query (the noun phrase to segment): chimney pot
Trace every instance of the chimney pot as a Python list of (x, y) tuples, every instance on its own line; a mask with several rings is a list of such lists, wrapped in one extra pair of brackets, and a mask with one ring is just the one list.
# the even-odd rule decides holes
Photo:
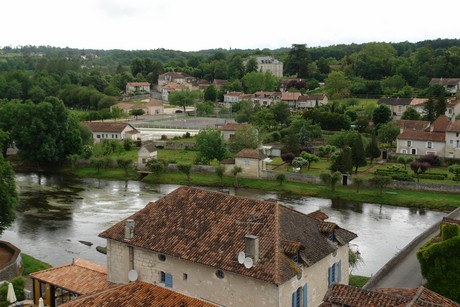
[(256, 264), (259, 260), (259, 237), (254, 235), (249, 234), (245, 236), (245, 252), (246, 256), (251, 258), (253, 259), (253, 263)]
[(125, 240), (131, 240), (133, 238), (134, 234), (134, 226), (135, 224), (133, 219), (127, 219), (125, 225)]

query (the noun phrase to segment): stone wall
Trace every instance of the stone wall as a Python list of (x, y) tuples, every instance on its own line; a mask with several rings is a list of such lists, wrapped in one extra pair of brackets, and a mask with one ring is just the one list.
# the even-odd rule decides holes
[(23, 271), (23, 265), (22, 260), (19, 249), (13, 245), (9, 243), (4, 241), (0, 241), (0, 249), (6, 254), (12, 254), (11, 259), (0, 268), (0, 280), (9, 280), (17, 276), (22, 275)]
[[(321, 183), (319, 176), (312, 175), (308, 174), (292, 173), (288, 172), (290, 173), (283, 173), (286, 177), (286, 181), (298, 182), (313, 183)], [(281, 173), (280, 172), (272, 171), (271, 170), (261, 171), (261, 177), (265, 179), (274, 180), (275, 180), (277, 175)]]
[(178, 141), (153, 141), (154, 145), (158, 148), (170, 149), (181, 150), (186, 150), (184, 149), (192, 150), (196, 147), (194, 142)]
[(408, 190), (427, 191), (441, 192), (452, 193), (460, 193), (460, 185), (454, 185), (435, 183), (437, 184), (431, 183), (409, 182), (403, 181), (394, 181), (393, 186), (396, 189)]

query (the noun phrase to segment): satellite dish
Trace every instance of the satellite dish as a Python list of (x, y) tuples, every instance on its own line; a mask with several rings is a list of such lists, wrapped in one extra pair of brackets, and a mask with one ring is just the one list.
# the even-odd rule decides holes
[(136, 270), (130, 270), (128, 274), (128, 278), (130, 282), (133, 282), (137, 280), (138, 278), (138, 274)]
[(249, 257), (246, 257), (243, 264), (244, 264), (245, 268), (250, 269), (253, 265), (253, 259)]
[(241, 251), (238, 255), (238, 262), (241, 264), (243, 264), (246, 257), (244, 251)]

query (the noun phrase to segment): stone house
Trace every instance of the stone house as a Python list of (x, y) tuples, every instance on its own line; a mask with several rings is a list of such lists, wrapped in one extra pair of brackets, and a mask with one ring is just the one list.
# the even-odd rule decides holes
[(225, 141), (227, 141), (234, 136), (237, 131), (247, 129), (251, 127), (251, 124), (227, 123), (221, 127), (220, 126), (221, 133), (222, 131), (222, 136)]
[(124, 112), (129, 114), (132, 110), (136, 109), (140, 109), (144, 110), (144, 113), (148, 115), (157, 115), (164, 114), (164, 109), (163, 104), (161, 101), (151, 98), (147, 100), (143, 104), (133, 103), (124, 102), (118, 103), (110, 107), (110, 109), (111, 113), (114, 107), (121, 109)]
[(130, 139), (135, 140), (140, 132), (134, 127), (130, 123), (116, 122), (82, 122), (82, 124), (88, 127), (91, 131), (93, 135), (93, 139), (94, 143), (99, 143), (102, 141), (107, 139), (112, 140), (117, 140)]
[(255, 58), (258, 65), (258, 71), (263, 72), (270, 71), (274, 77), (275, 76), (281, 78), (283, 77), (283, 62), (280, 61), (269, 56), (259, 56)]
[(311, 109), (313, 108), (322, 106), (327, 104), (328, 103), (328, 99), (326, 95), (322, 94), (313, 94), (309, 95), (303, 95), (298, 97), (297, 101), (296, 110), (300, 110)]
[(301, 93), (297, 92), (283, 92), (281, 97), (281, 101), (285, 102), (290, 107), (291, 111), (295, 111), (297, 108), (297, 102), (299, 98), (301, 95)]
[(159, 75), (158, 80), (158, 87), (161, 88), (165, 85), (171, 82), (173, 82), (179, 84), (191, 83), (196, 82), (196, 78), (181, 72), (167, 72)]
[(269, 107), (274, 104), (281, 99), (281, 92), (264, 92), (260, 91), (262, 92), (255, 92), (250, 99), (253, 103), (254, 106), (260, 106)]
[(128, 271), (135, 270), (138, 274), (138, 280), (171, 289), (182, 294), (194, 297), (223, 306), (316, 306), (320, 304), (329, 287), (336, 283), (348, 284), (349, 272), (348, 262), (349, 242), (357, 236), (335, 224), (318, 218), (314, 215), (306, 215), (274, 202), (251, 199), (218, 192), (188, 187), (181, 187), (147, 206), (101, 233), (100, 237), (107, 239), (108, 280), (113, 283), (128, 283)]
[(431, 85), (435, 84), (439, 84), (443, 86), (449, 94), (455, 95), (458, 91), (459, 93), (460, 85), (460, 78), (432, 78), (429, 84)]
[(126, 94), (129, 95), (136, 95), (149, 94), (150, 92), (150, 83), (146, 82), (128, 82), (126, 86)]
[(242, 171), (241, 174), (242, 176), (257, 177), (261, 177), (262, 171), (266, 170), (266, 161), (270, 162), (268, 158), (261, 150), (257, 149), (243, 149), (235, 155), (235, 166), (241, 167)]
[(394, 118), (399, 119), (406, 110), (409, 105), (411, 104), (412, 98), (399, 98), (388, 97), (384, 98), (380, 98), (377, 103), (379, 105), (385, 105), (389, 107), (391, 111)]
[(158, 154), (157, 150), (155, 146), (152, 142), (147, 142), (139, 149), (138, 154), (138, 158), (137, 167), (141, 169), (141, 168), (145, 168), (147, 163), (148, 162), (152, 160), (156, 160)]

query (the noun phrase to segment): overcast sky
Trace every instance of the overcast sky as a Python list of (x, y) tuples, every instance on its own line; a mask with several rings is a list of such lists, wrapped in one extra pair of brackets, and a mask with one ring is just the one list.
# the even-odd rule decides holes
[(290, 47), (293, 43), (304, 43), (311, 47), (353, 43), (417, 41), (440, 38), (460, 38), (460, 27), (458, 21), (460, 10), (460, 0), (446, 0), (442, 1), (414, 0), (286, 0), (282, 1), (262, 0), (0, 0), (0, 46), (44, 45), (85, 49), (111, 49), (140, 50), (161, 48), (188, 51), (219, 48), (246, 49)]

